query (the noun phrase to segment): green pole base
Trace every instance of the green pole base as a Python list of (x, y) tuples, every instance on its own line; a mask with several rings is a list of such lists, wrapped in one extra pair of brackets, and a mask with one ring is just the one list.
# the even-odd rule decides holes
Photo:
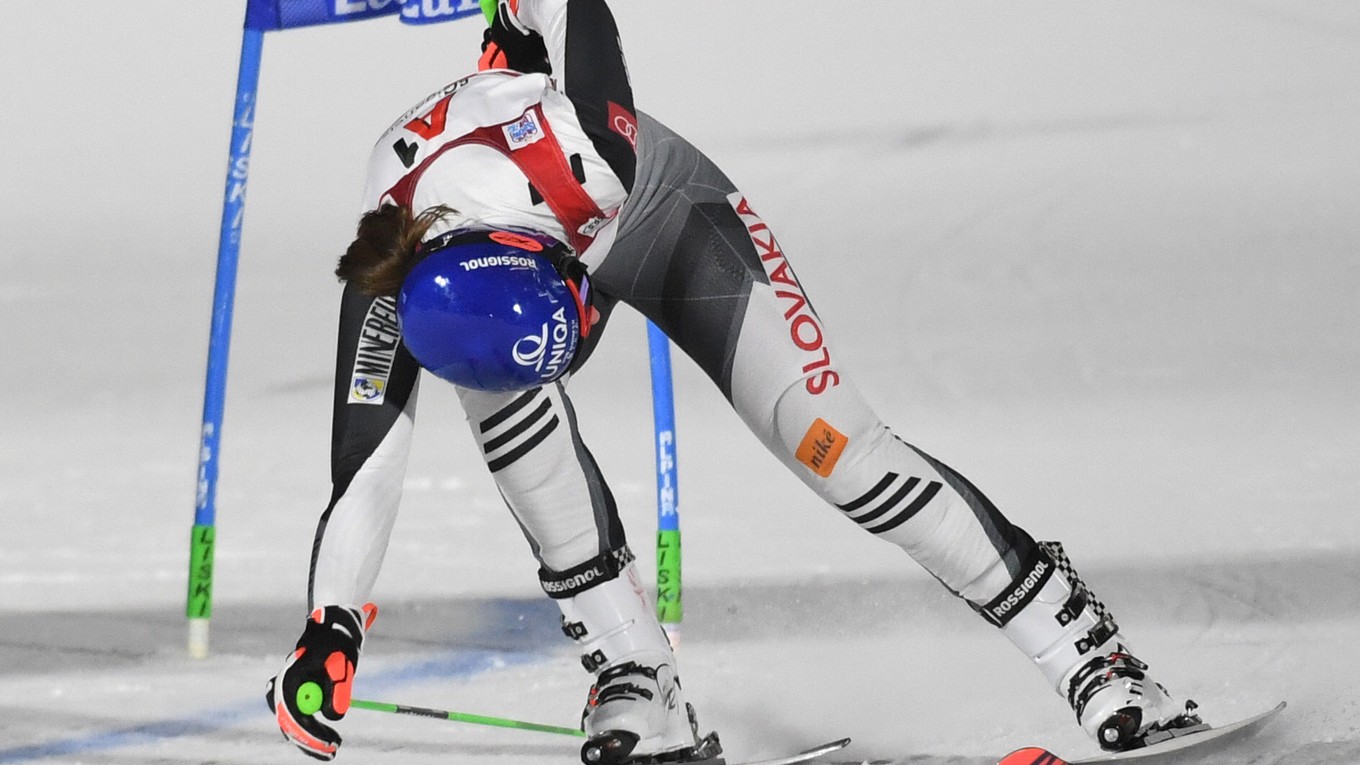
[(678, 530), (659, 530), (657, 534), (657, 614), (660, 621), (664, 623), (679, 623), (683, 617), (683, 608), (681, 584), (681, 534)]

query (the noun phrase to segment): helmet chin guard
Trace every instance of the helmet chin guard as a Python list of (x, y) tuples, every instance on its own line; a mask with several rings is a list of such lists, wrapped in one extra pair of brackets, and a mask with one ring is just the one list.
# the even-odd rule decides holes
[(466, 388), (487, 391), (524, 391), (557, 380), (567, 372), (589, 330), (590, 294), (584, 267), (562, 243), (537, 232), (507, 229), (481, 230), (460, 229), (437, 237), (421, 247), (428, 252), (407, 275), (397, 297), (397, 312), (405, 344), (420, 365), (442, 379)]

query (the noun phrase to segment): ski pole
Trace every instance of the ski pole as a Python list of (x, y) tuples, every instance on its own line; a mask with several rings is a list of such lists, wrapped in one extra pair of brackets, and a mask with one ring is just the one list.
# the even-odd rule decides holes
[(583, 730), (517, 720), (451, 711), (356, 699), (351, 699), (351, 707), (373, 711), (420, 716), (472, 724), (510, 728), (579, 737), (585, 737)]

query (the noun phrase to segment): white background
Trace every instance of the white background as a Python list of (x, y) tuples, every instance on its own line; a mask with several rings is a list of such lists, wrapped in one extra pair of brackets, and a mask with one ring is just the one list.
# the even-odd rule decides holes
[[(686, 135), (717, 159), (774, 229), (828, 327), (831, 350), (898, 433), (962, 471), (1036, 538), (1060, 540), (1162, 682), (1220, 723), (1290, 700), (1284, 719), (1234, 761), (1351, 762), (1360, 756), (1360, 698), (1351, 653), (1360, 634), (1360, 404), (1360, 7), (1344, 1), (968, 2), (615, 2), (639, 106)], [(411, 29), (391, 19), (269, 34), (259, 95), (219, 483), (214, 656), (198, 663), (184, 657), (182, 616), (216, 246), (243, 2), (113, 3), (69, 0), (0, 7), (0, 354), (9, 383), (0, 421), (0, 762), (305, 762), (280, 740), (258, 694), (300, 629), (312, 530), (326, 501), (337, 257), (352, 235), (370, 142), (408, 105), (476, 64), (478, 21)], [(895, 549), (858, 531), (766, 456), (692, 363), (676, 358), (687, 616), (680, 649), (687, 694), (737, 759), (850, 734), (853, 758), (977, 762), (1035, 742), (1078, 756), (1092, 752), (1063, 705), (1007, 643)], [(363, 697), (571, 724), (587, 684), (536, 585), (535, 565), (474, 450), (451, 392), (427, 380), (405, 503), (375, 598), (383, 608), (355, 689)], [(606, 470), (646, 569), (655, 512), (645, 334), (635, 313), (619, 311), (596, 358), (571, 384), (586, 439)], [(348, 762), (573, 762), (572, 740), (355, 711), (343, 724)]]

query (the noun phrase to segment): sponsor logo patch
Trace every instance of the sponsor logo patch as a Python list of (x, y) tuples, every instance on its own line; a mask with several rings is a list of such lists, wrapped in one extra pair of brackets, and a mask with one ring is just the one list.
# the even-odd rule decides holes
[(635, 116), (626, 109), (613, 101), (608, 101), (608, 123), (610, 128), (628, 141), (636, 151), (638, 129)]
[(533, 112), (526, 112), (520, 119), (514, 122), (504, 125), (502, 129), (510, 149), (515, 150), (523, 148), (540, 140), (545, 136)]
[(595, 237), (613, 218), (613, 216), (604, 216), (602, 217), (594, 217), (584, 223), (576, 232), (587, 237)]
[(821, 418), (817, 418), (806, 433), (795, 453), (797, 459), (823, 478), (830, 476), (848, 441), (847, 437)]
[(1003, 593), (984, 607), (983, 614), (997, 626), (1004, 626), (1037, 595), (1038, 591), (1046, 584), (1053, 571), (1053, 565), (1048, 559), (1040, 557), (1023, 580), (1016, 582), (1010, 591)]
[[(555, 599), (563, 599), (575, 595), (601, 583), (615, 579), (635, 558), (628, 548), (624, 547), (604, 553), (594, 559), (572, 569), (562, 572), (555, 572), (540, 568), (540, 583), (545, 593)], [(635, 589), (641, 594), (638, 583), (634, 580)]]
[(539, 333), (526, 336), (517, 341), (512, 350), (513, 359), (519, 365), (533, 368), (538, 373), (540, 380), (550, 380), (560, 375), (563, 369), (572, 359), (575, 349), (578, 333), (573, 332), (566, 316), (565, 308), (558, 308), (552, 315), (550, 321), (543, 324)]
[(394, 360), (400, 343), (400, 332), (398, 322), (395, 297), (381, 297), (374, 300), (365, 316), (353, 365), (348, 404), (379, 404), (383, 403)]
[(514, 267), (535, 269), (539, 267), (538, 261), (529, 256), (498, 255), (468, 259), (458, 264), (464, 271), (473, 271), (481, 268), (504, 267)]
[(381, 403), (385, 395), (386, 381), (381, 379), (357, 376), (352, 380), (351, 399), (357, 403)]

